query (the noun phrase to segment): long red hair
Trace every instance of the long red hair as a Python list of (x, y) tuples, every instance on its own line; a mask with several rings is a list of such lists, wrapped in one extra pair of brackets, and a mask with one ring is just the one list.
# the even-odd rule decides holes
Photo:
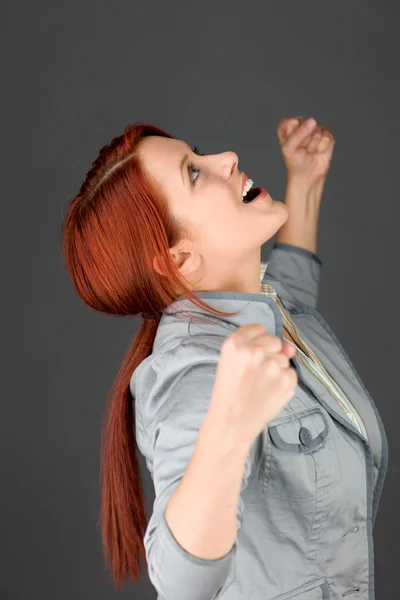
[[(62, 229), (64, 259), (75, 290), (83, 301), (94, 310), (115, 315), (133, 316), (141, 312), (157, 314), (174, 302), (180, 294), (207, 312), (219, 316), (229, 316), (237, 313), (226, 313), (213, 309), (192, 292), (171, 259), (169, 251), (186, 233), (170, 213), (164, 195), (141, 160), (139, 154), (140, 141), (145, 137), (153, 135), (174, 138), (169, 133), (147, 122), (135, 122), (100, 150), (77, 194), (71, 201), (64, 219)], [(129, 389), (130, 378), (137, 367), (151, 352), (158, 324), (155, 320), (144, 320), (141, 325), (128, 350), (106, 400), (101, 436), (101, 474), (102, 494), (100, 516), (104, 556), (116, 586), (121, 588), (129, 577), (135, 584), (140, 578), (140, 554), (144, 561), (148, 575), (148, 567), (143, 539), (147, 525), (143, 488), (139, 467), (135, 431), (135, 401)], [(153, 259), (158, 256), (164, 272), (161, 276), (153, 267)]]

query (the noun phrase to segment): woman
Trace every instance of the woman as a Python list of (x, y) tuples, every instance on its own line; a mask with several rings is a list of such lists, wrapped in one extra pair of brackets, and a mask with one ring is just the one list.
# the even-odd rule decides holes
[[(317, 311), (320, 260), (316, 255), (317, 225), (322, 193), (334, 146), (332, 134), (313, 120), (290, 118), (280, 121), (278, 136), (288, 173), (285, 203), (276, 202), (267, 194), (248, 191), (252, 183), (238, 168), (238, 156), (232, 152), (204, 156), (160, 129), (146, 123), (136, 123), (102, 149), (65, 218), (63, 234), (66, 263), (78, 294), (93, 309), (117, 315), (134, 315), (143, 311), (140, 329), (127, 354), (110, 394), (102, 447), (102, 525), (104, 549), (117, 586), (128, 577), (138, 582), (141, 554), (160, 598), (171, 600), (251, 599), (312, 600), (375, 598), (372, 532), (387, 466), (388, 451), (385, 433), (375, 405), (335, 335)], [(145, 458), (154, 483), (156, 496), (150, 520), (146, 520), (136, 444)], [(261, 263), (261, 245), (278, 233), (268, 264)]]

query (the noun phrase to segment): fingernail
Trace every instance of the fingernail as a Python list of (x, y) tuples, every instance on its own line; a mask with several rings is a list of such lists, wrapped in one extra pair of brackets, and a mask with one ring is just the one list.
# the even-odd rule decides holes
[(306, 121), (305, 125), (309, 128), (313, 128), (316, 123), (316, 120), (314, 118), (310, 118)]

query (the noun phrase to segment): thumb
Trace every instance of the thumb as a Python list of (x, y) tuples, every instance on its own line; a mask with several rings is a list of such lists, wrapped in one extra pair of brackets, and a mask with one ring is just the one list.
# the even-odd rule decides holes
[(307, 138), (314, 129), (316, 125), (316, 120), (312, 118), (308, 119), (297, 128), (288, 139), (285, 145), (284, 144), (285, 149), (295, 149), (301, 144), (303, 140)]
[(291, 358), (296, 355), (297, 349), (292, 343), (291, 343), (283, 342), (282, 348), (282, 352), (288, 357)]

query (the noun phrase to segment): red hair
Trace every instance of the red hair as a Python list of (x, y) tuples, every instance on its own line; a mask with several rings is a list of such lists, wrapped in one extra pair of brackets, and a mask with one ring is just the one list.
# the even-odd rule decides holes
[[(226, 313), (213, 309), (192, 292), (171, 259), (169, 249), (181, 239), (185, 232), (170, 213), (164, 195), (140, 159), (139, 153), (140, 141), (147, 136), (155, 135), (174, 139), (172, 135), (147, 122), (137, 122), (126, 127), (123, 133), (101, 149), (78, 192), (69, 205), (62, 227), (64, 259), (75, 290), (82, 300), (94, 310), (115, 315), (133, 316), (141, 312), (158, 314), (178, 298), (179, 293), (207, 312), (219, 316), (230, 316), (238, 313)], [(100, 516), (104, 557), (116, 586), (121, 588), (129, 577), (135, 584), (140, 578), (140, 554), (148, 568), (143, 538), (147, 527), (143, 488), (138, 462), (135, 429), (135, 401), (130, 392), (129, 383), (134, 370), (151, 352), (158, 324), (157, 320), (144, 320), (141, 325), (127, 352), (107, 398), (101, 433), (101, 468), (102, 492)], [(153, 267), (153, 259), (156, 255), (163, 270), (162, 276)]]

